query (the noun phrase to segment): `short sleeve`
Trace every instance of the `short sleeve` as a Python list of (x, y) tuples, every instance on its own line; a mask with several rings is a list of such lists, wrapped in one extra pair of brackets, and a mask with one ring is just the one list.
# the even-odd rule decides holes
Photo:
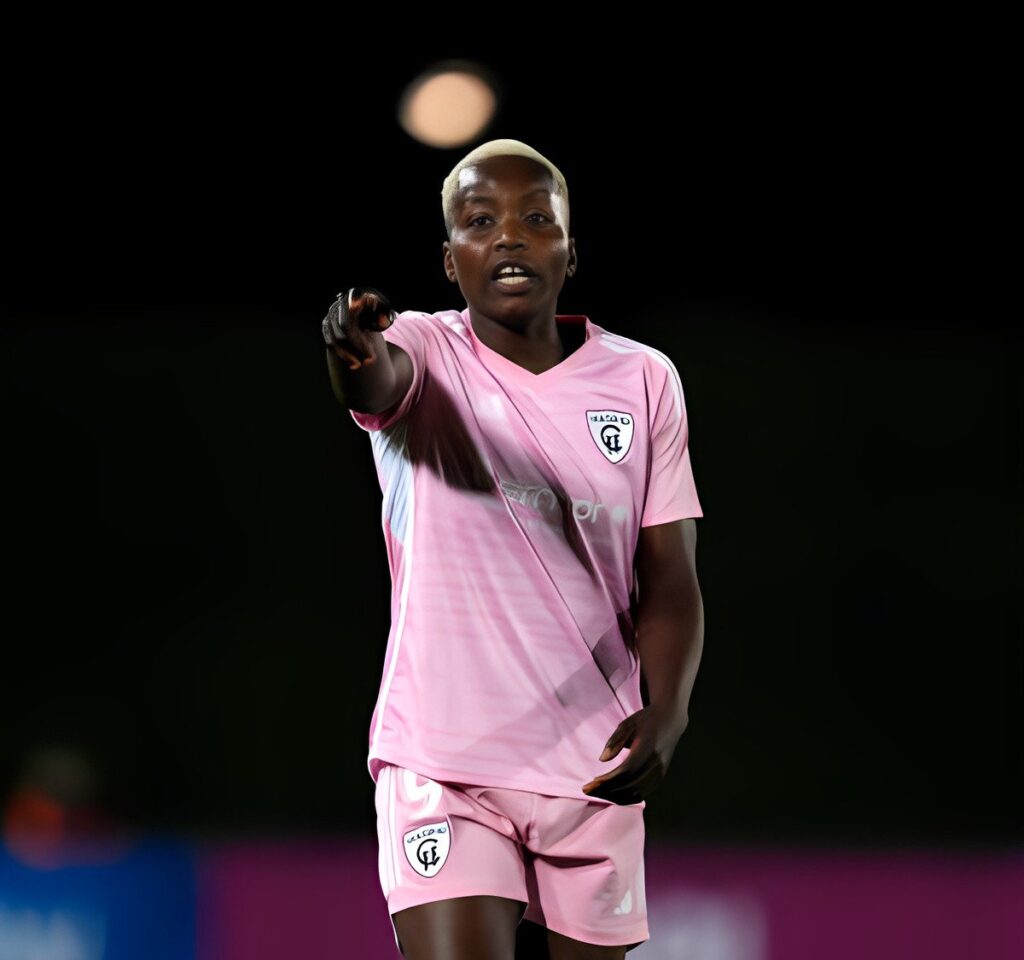
[(682, 386), (677, 369), (669, 358), (662, 354), (654, 358), (652, 409), (650, 415), (650, 435), (651, 465), (641, 522), (641, 526), (649, 526), (691, 517), (703, 517), (703, 512), (698, 498), (691, 466), (688, 439), (688, 422)]
[(407, 393), (390, 408), (374, 414), (348, 410), (357, 425), (369, 432), (381, 430), (403, 418), (415, 405), (421, 393), (426, 365), (428, 337), (425, 329), (424, 314), (417, 311), (404, 311), (397, 315), (393, 324), (382, 332), (385, 341), (398, 345), (409, 355), (413, 371), (413, 378)]

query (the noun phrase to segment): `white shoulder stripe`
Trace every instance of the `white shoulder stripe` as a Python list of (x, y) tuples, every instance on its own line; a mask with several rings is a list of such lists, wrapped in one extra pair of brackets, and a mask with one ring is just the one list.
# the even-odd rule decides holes
[(665, 353), (641, 342), (616, 334), (605, 332), (600, 339), (601, 344), (612, 351), (619, 353), (628, 353), (635, 352), (646, 353), (668, 371), (673, 388), (674, 405), (677, 416), (682, 416), (682, 387), (681, 380), (675, 365)]

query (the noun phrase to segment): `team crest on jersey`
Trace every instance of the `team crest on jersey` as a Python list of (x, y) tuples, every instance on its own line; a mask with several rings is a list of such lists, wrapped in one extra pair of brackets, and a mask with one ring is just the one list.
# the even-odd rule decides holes
[(599, 449), (611, 463), (617, 463), (623, 459), (630, 449), (634, 433), (634, 418), (632, 414), (611, 410), (587, 410), (586, 414), (591, 435)]
[(419, 825), (405, 832), (403, 838), (403, 846), (407, 860), (416, 873), (427, 878), (435, 876), (446, 862), (451, 846), (451, 823), (446, 819)]

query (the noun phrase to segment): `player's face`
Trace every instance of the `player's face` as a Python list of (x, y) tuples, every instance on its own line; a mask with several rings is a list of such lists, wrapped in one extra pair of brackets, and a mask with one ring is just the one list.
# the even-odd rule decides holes
[[(487, 317), (527, 317), (546, 313), (554, 315), (558, 296), (570, 267), (575, 270), (575, 240), (568, 236), (568, 211), (564, 198), (555, 192), (554, 180), (543, 166), (527, 157), (491, 157), (460, 171), (459, 196), (449, 240), (443, 243), (445, 268), (450, 281), (458, 283), (469, 306)], [(499, 280), (496, 271), (502, 260), (521, 261), (529, 276)]]

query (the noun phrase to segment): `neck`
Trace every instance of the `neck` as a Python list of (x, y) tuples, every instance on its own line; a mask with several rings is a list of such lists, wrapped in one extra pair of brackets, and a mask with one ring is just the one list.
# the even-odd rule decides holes
[(570, 346), (563, 338), (565, 324), (558, 324), (554, 312), (506, 319), (489, 317), (469, 307), (469, 317), (475, 335), (484, 345), (513, 362), (535, 373), (542, 372), (557, 364), (572, 351)]

